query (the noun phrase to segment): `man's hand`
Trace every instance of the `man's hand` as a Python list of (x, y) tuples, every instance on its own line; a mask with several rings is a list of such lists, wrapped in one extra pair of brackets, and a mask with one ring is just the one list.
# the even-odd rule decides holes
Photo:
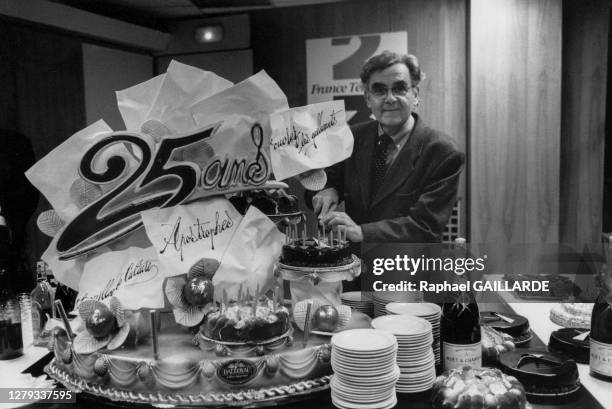
[(329, 212), (335, 211), (339, 201), (338, 193), (334, 187), (323, 190), (316, 194), (312, 199), (313, 209), (316, 215), (321, 219), (327, 216)]
[(339, 212), (331, 211), (325, 216), (321, 219), (321, 223), (327, 227), (332, 227), (337, 226), (338, 230), (345, 230), (347, 239), (352, 242), (358, 243), (363, 241), (363, 232), (360, 226), (355, 223), (347, 214), (343, 212)]

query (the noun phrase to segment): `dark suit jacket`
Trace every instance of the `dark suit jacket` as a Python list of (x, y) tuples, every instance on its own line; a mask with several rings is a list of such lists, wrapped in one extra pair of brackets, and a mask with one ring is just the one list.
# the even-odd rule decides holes
[(391, 165), (375, 197), (370, 199), (372, 154), (378, 133), (378, 121), (371, 121), (351, 127), (355, 142), (351, 157), (327, 169), (328, 181), (327, 187), (337, 188), (341, 202), (344, 198), (346, 212), (357, 224), (361, 225), (365, 242), (392, 242), (427, 243), (441, 241), (441, 235), (449, 217), (456, 199), (460, 174), (464, 166), (465, 156), (450, 137), (426, 126), (418, 115), (414, 114), (416, 121), (408, 140)]

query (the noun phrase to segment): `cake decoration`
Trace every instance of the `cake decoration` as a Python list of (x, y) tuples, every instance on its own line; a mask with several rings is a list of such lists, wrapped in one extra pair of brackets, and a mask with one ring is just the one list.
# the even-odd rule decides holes
[(79, 315), (85, 324), (85, 330), (77, 334), (74, 340), (74, 352), (82, 354), (89, 354), (103, 348), (111, 350), (119, 348), (125, 342), (130, 330), (130, 325), (125, 319), (125, 315), (120, 303), (116, 297), (111, 297), (107, 306), (105, 303), (89, 299), (82, 301), (79, 305), (78, 309)]
[(293, 318), (298, 328), (303, 331), (305, 327), (307, 306), (309, 302), (312, 304), (311, 329), (329, 333), (340, 330), (346, 327), (351, 318), (352, 314), (350, 307), (343, 305), (337, 305), (333, 306), (329, 304), (324, 304), (324, 302), (318, 299), (307, 299), (296, 303), (293, 309)]

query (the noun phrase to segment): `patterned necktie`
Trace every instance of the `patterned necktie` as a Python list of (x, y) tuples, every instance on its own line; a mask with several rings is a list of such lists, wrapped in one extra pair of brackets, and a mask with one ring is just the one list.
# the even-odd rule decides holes
[(371, 197), (373, 198), (376, 194), (384, 178), (387, 168), (386, 164), (388, 147), (393, 143), (391, 139), (387, 134), (383, 134), (378, 137), (377, 142), (374, 148), (372, 164)]

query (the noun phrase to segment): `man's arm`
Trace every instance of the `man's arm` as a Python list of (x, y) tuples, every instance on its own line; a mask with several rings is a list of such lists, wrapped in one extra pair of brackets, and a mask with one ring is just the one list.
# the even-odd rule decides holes
[(410, 209), (407, 216), (381, 220), (376, 222), (362, 224), (363, 240), (369, 242), (406, 242), (421, 243), (438, 241), (448, 220), (457, 196), (459, 177), (465, 163), (465, 155), (461, 152), (453, 151), (444, 158), (432, 172), (422, 194)]

